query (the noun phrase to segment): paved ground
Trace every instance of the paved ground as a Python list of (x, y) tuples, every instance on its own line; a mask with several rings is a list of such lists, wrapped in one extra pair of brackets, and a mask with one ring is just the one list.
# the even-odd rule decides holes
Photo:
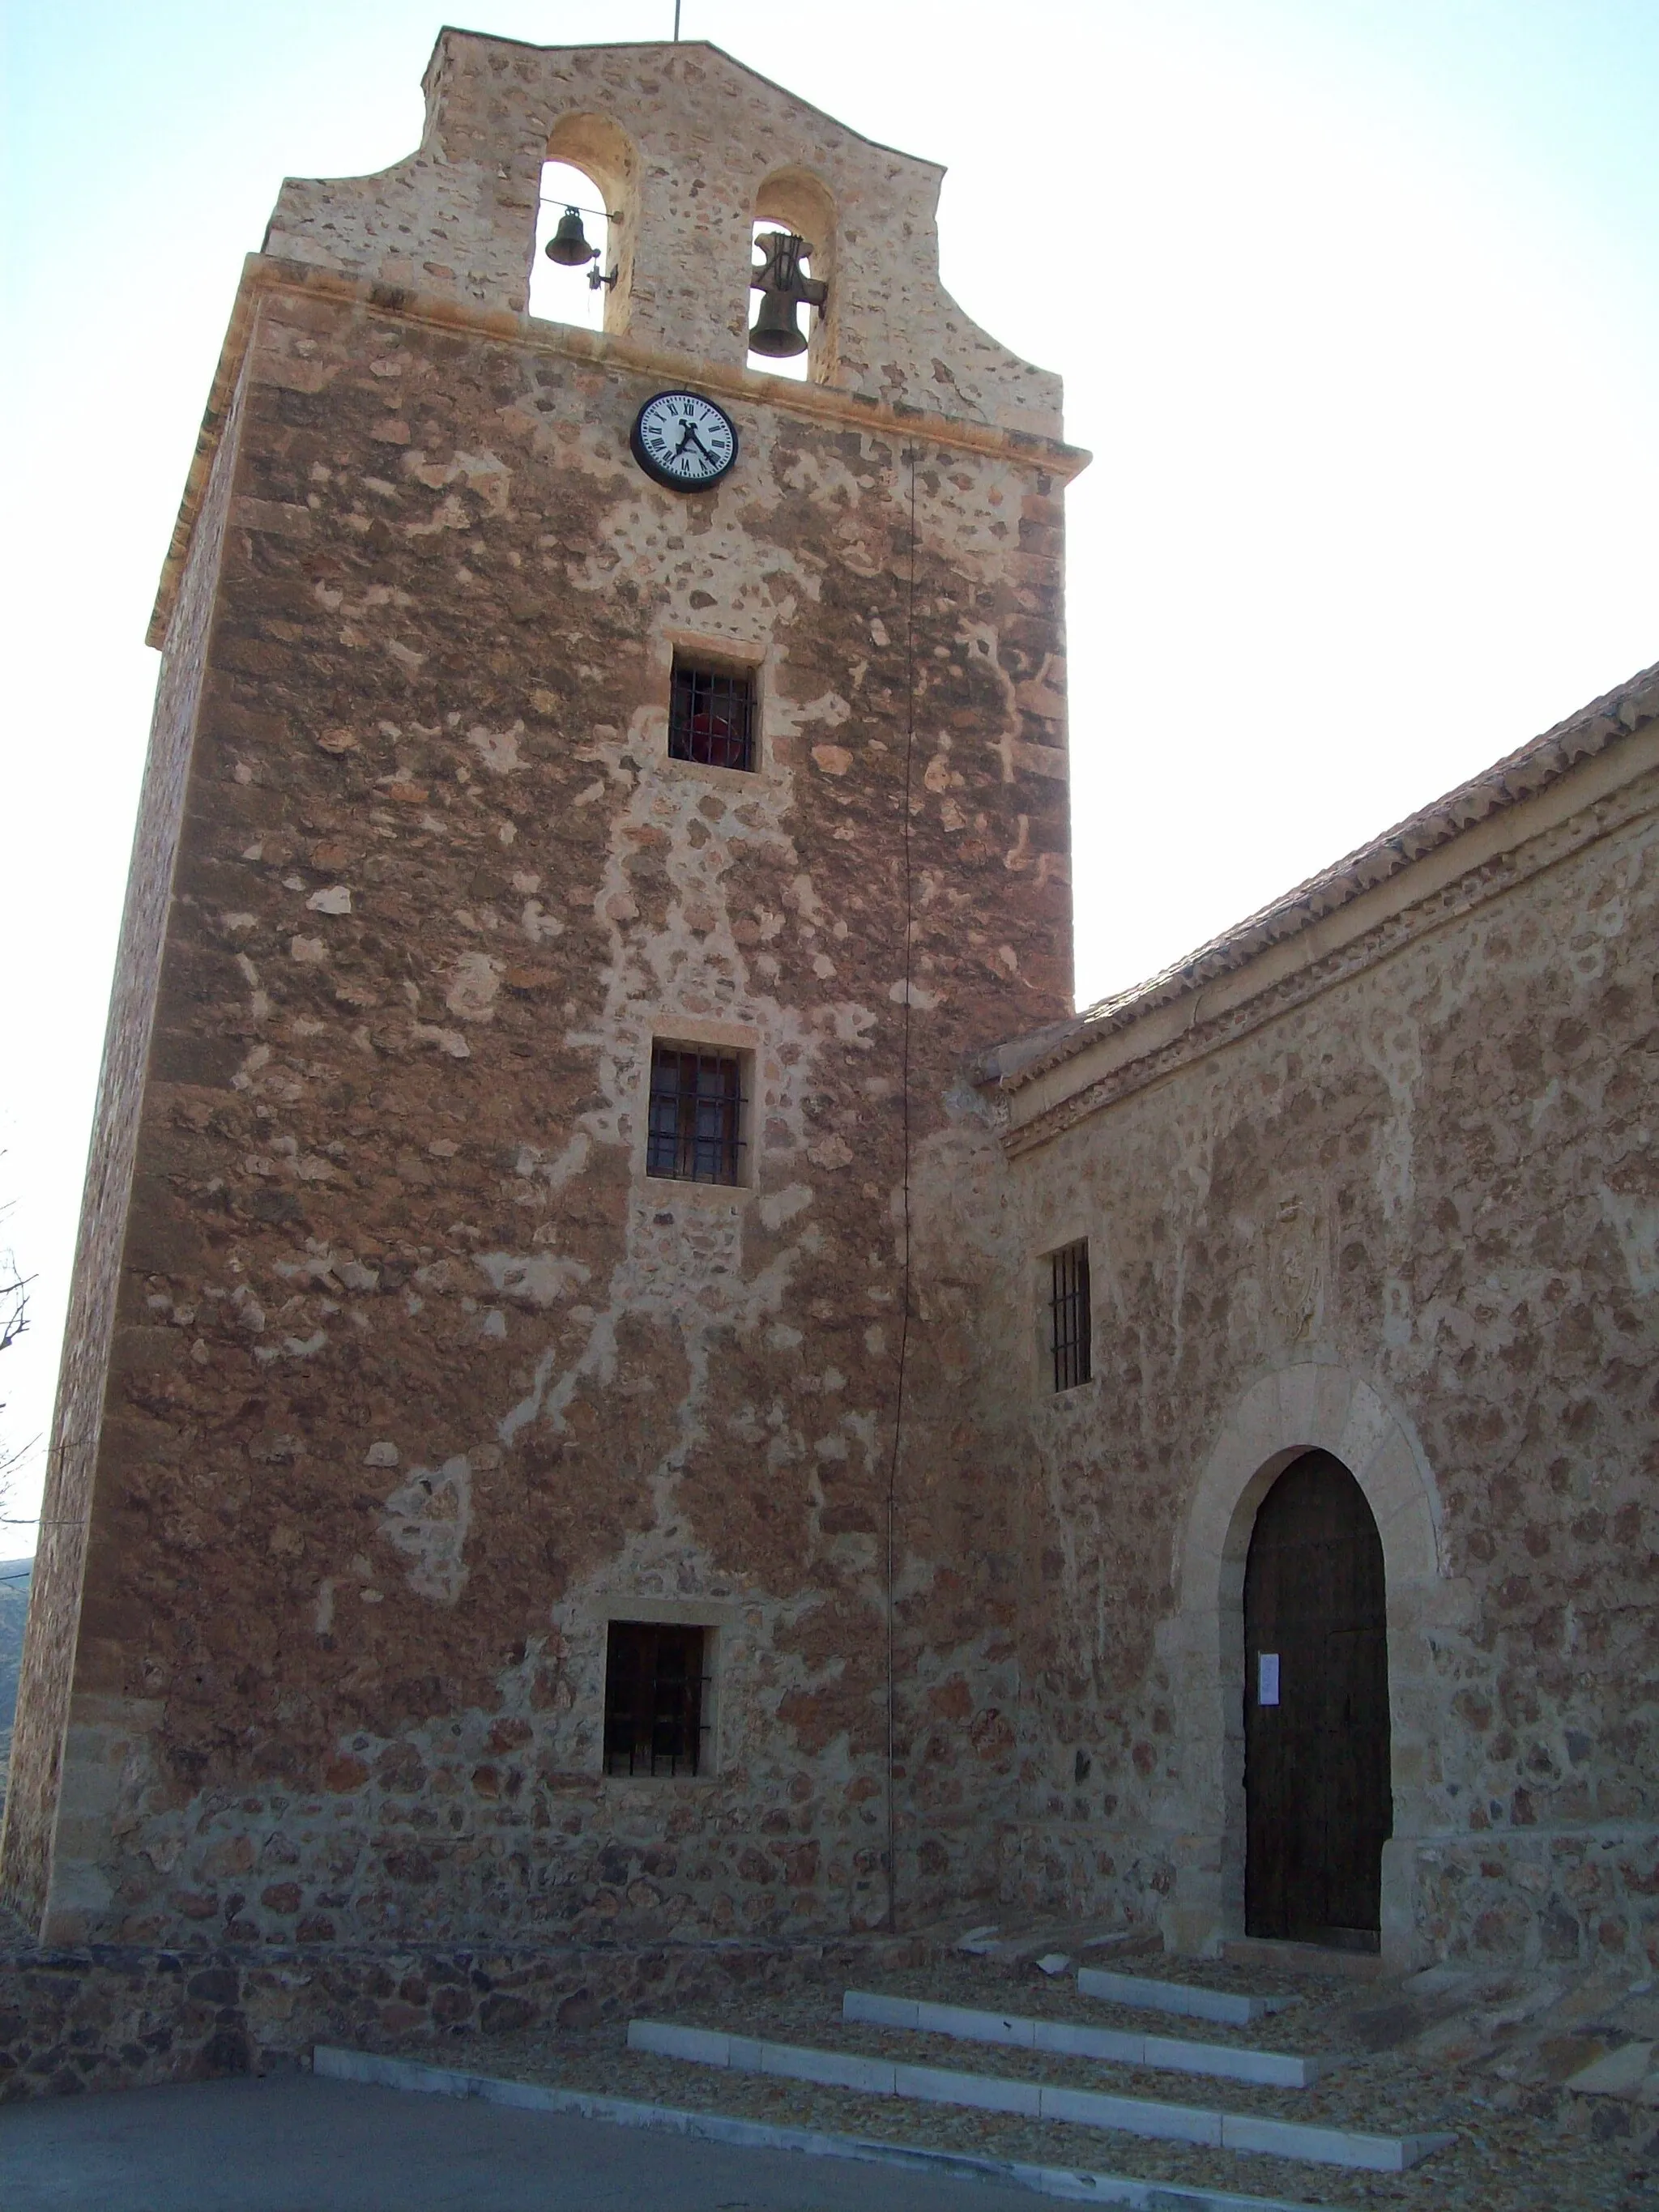
[(0, 2106), (0, 2203), (7, 2212), (1030, 2212), (1041, 2199), (973, 2179), (932, 2179), (898, 2169), (782, 2152), (731, 2148), (657, 2132), (287, 2074), (257, 2081), (234, 2081)]

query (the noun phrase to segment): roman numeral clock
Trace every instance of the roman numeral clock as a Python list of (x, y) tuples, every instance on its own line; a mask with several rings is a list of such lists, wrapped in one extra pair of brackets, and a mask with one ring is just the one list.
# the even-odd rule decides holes
[(630, 449), (643, 471), (660, 485), (681, 491), (702, 490), (716, 483), (728, 473), (737, 459), (738, 440), (735, 424), (725, 410), (704, 396), (681, 389), (659, 392), (641, 406), (630, 434)]

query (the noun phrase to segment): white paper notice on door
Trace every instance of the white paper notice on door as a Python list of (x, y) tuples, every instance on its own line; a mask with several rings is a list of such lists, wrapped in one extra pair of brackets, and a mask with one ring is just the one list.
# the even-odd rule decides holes
[(1261, 1652), (1258, 1656), (1258, 1705), (1262, 1707), (1277, 1706), (1279, 1703), (1279, 1654)]

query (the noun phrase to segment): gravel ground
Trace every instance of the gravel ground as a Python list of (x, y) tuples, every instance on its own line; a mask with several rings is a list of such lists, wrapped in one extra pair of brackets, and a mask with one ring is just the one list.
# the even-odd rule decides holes
[[(1350, 2063), (1308, 2091), (1282, 2091), (842, 2024), (837, 1991), (817, 1989), (672, 2007), (666, 2017), (781, 2041), (868, 2051), (969, 2070), (1111, 2088), (1182, 2103), (1392, 2132), (1449, 2130), (1458, 2142), (1406, 2175), (1387, 2176), (1140, 2139), (1125, 2134), (875, 2097), (692, 2065), (627, 2051), (624, 2023), (449, 2042), (420, 2054), (471, 2070), (898, 2142), (1217, 2186), (1322, 2206), (1401, 2208), (1401, 2212), (1652, 2212), (1659, 2201), (1659, 2136), (1644, 2150), (1659, 2116), (1564, 2095), (1551, 2086), (1523, 2093), (1484, 2069), (1425, 2061), (1399, 2045), (1435, 2014), (1402, 2001), (1396, 1989), (1286, 1975), (1274, 1969), (1210, 1965), (1180, 1978), (1261, 1994), (1296, 1993), (1301, 2002), (1243, 2032), (1081, 2000), (1072, 1984), (960, 1960), (873, 1979), (890, 1993), (1255, 2047), (1355, 2053)], [(1182, 1960), (1135, 1961), (1138, 1970), (1167, 1980)], [(1620, 2122), (1635, 2129), (1630, 2136), (1603, 2136)]]

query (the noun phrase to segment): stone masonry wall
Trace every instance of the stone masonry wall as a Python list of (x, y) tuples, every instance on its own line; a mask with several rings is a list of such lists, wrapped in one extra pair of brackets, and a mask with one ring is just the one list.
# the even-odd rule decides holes
[(1413, 1805), (1410, 1887), (1419, 1955), (1659, 1960), (1659, 1725), (1650, 1691), (1659, 1668), (1659, 1413), (1655, 1362), (1659, 1219), (1659, 848), (1650, 772), (1480, 879), (1474, 877), (1329, 986), (1275, 1013), (1270, 992), (1249, 1034), (1185, 1058), (1012, 1164), (1030, 1253), (1089, 1235), (1095, 1312), (1093, 1381), (1056, 1398), (1025, 1368), (1036, 1438), (1023, 1643), (1028, 1819), (1007, 1875), (1010, 1895), (1160, 1915), (1194, 1853), (1214, 1855), (1212, 1780), (1193, 1781), (1191, 1691), (1170, 1661), (1187, 1523), (1199, 1481), (1237, 1404), (1275, 1375), (1360, 1375), (1420, 1442), (1439, 1521), (1439, 1591), (1424, 1631), (1425, 1679), (1411, 1691), (1412, 1775), (1395, 1806)]
[(142, 1103), (189, 764), (201, 697), (240, 413), (239, 394), (231, 403), (225, 444), (210, 478), (167, 639), (158, 690), (125, 909), (94, 1124), (23, 1655), (0, 1861), (0, 1890), (30, 1920), (37, 1920), (45, 1902), (58, 1797), (62, 1741), (68, 1715), (87, 1533)]
[[(905, 1052), (914, 1212), (945, 1221), (997, 1161), (980, 1101), (952, 1086), (969, 1046), (1068, 1006), (1059, 478), (1034, 451), (834, 420), (759, 378), (735, 401), (744, 457), (726, 485), (690, 500), (654, 489), (628, 457), (629, 422), (661, 377), (547, 325), (490, 334), (264, 271), (143, 1117), (93, 1515), (64, 1790), (77, 1849), (58, 1852), (47, 1939), (461, 1942), (817, 1931), (874, 1924), (884, 1911), (884, 1531), (901, 1337), (910, 1418), (897, 1467), (899, 1743), (930, 1726), (926, 1773), (900, 1776), (901, 1885), (910, 1915), (995, 1887), (999, 1825), (1012, 1816), (1013, 1481), (1007, 1419), (990, 1411), (959, 1466), (929, 1456), (971, 1416), (994, 1235), (914, 1283), (904, 1328)], [(604, 1778), (599, 1732), (607, 1617), (699, 1620), (716, 1632), (714, 1771), (682, 1783)], [(751, 1054), (750, 1183), (739, 1191), (647, 1180), (641, 1108), (653, 1033)], [(753, 775), (668, 761), (665, 708), (675, 643), (756, 665), (764, 731)]]
[(235, 2075), (308, 2063), (316, 2043), (416, 2052), (441, 2061), (447, 2040), (543, 2027), (551, 2029), (822, 1979), (833, 1987), (923, 1960), (927, 1947), (909, 1939), (867, 1939), (817, 1945), (741, 1942), (585, 1950), (574, 1946), (493, 1947), (475, 1950), (323, 1946), (166, 1951), (117, 1946), (0, 1955), (0, 2101)]

